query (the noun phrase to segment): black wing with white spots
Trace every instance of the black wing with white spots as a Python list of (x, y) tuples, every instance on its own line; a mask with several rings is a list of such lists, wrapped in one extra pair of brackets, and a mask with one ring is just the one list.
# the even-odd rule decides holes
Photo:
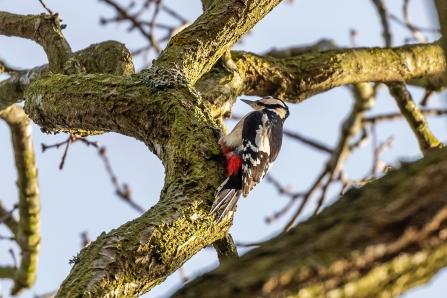
[(280, 150), (282, 141), (282, 119), (275, 113), (267, 111), (255, 111), (248, 116), (245, 120), (244, 127), (242, 133), (243, 145), (243, 149), (241, 153), (242, 161), (242, 193), (245, 198), (255, 185), (262, 180), (269, 170), (272, 164), (275, 160)]

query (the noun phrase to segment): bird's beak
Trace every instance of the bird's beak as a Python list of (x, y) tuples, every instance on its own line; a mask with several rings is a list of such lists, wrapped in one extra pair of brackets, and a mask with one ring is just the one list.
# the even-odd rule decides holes
[(255, 104), (256, 106), (256, 101), (252, 101), (244, 99), (242, 99), (240, 100), (247, 104), (253, 107)]

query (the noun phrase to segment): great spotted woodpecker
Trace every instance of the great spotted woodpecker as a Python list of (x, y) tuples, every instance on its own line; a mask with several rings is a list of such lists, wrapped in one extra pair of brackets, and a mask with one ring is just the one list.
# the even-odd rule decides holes
[(228, 178), (216, 189), (215, 200), (211, 209), (210, 214), (215, 213), (217, 214), (216, 224), (227, 217), (234, 209), (241, 194), (246, 197), (251, 190), (262, 180), (267, 173), (277, 157), (281, 147), (282, 141), (283, 124), (289, 115), (289, 111), (287, 105), (280, 99), (268, 96), (257, 101), (241, 100), (251, 106), (255, 111), (250, 112), (241, 119), (230, 133), (220, 138), (219, 142), (221, 149), (227, 160), (227, 168)]

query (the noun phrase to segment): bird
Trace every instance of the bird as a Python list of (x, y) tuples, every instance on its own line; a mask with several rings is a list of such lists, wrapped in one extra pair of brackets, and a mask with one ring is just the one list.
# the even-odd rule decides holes
[(209, 213), (211, 214), (217, 213), (216, 224), (229, 217), (232, 213), (240, 196), (246, 197), (251, 190), (262, 180), (267, 173), (278, 156), (282, 143), (283, 124), (290, 114), (288, 107), (281, 99), (270, 96), (267, 96), (255, 101), (240, 99), (245, 103), (251, 106), (254, 110), (246, 115), (239, 121), (231, 132), (221, 137), (218, 142), (227, 161), (227, 167), (226, 167), (228, 178), (216, 189), (214, 202)]

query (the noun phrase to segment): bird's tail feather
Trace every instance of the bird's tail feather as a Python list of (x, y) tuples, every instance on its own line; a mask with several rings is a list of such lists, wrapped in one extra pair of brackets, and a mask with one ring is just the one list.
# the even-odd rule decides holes
[(242, 193), (242, 190), (228, 188), (224, 188), (230, 179), (228, 178), (217, 188), (215, 196), (215, 200), (211, 209), (210, 214), (214, 213), (218, 214), (217, 215), (216, 223), (218, 223), (228, 216), (234, 209), (239, 198)]

